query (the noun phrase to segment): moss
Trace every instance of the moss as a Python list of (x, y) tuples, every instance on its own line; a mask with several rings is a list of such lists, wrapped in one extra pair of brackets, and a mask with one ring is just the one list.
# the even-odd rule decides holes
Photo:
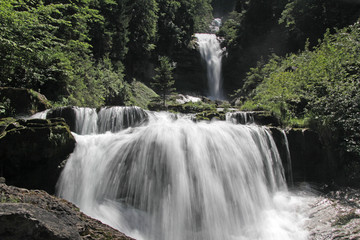
[(9, 117), (7, 118), (0, 118), (0, 139), (6, 135), (6, 131), (5, 130), (8, 126), (8, 125), (13, 123), (17, 120), (16, 119)]
[(339, 215), (333, 224), (333, 226), (339, 225), (342, 226), (340, 225), (345, 225), (351, 221), (353, 219), (360, 218), (360, 215), (356, 214), (354, 209), (350, 213), (340, 216)]
[(38, 102), (39, 103), (41, 103), (47, 109), (51, 108), (52, 106), (50, 102), (48, 101), (46, 97), (38, 92), (35, 91), (31, 89), (28, 89), (29, 94), (31, 99), (37, 102), (37, 104), (33, 104), (33, 110), (36, 112), (40, 110), (41, 109), (37, 109)]
[(16, 121), (17, 120), (11, 117), (6, 117), (8, 118), (0, 118), (0, 126), (6, 126), (10, 124), (11, 123)]
[(144, 109), (148, 109), (148, 105), (152, 99), (158, 97), (158, 95), (151, 89), (144, 84), (138, 81), (136, 81), (134, 80), (131, 84), (131, 91), (132, 93), (130, 97), (130, 102), (134, 105), (138, 106)]
[(221, 120), (225, 120), (225, 113), (223, 112), (219, 112), (215, 110), (211, 110), (209, 111), (204, 111), (195, 115), (196, 120), (200, 121), (201, 120), (211, 120), (215, 118), (216, 119)]
[(20, 203), (21, 201), (21, 199), (15, 196), (11, 195), (6, 195), (3, 193), (1, 193), (0, 199), (0, 203)]

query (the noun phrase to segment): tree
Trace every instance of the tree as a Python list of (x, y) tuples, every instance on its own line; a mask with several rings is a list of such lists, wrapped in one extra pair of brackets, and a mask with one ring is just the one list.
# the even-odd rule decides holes
[(153, 83), (152, 81), (151, 85), (158, 93), (162, 98), (164, 107), (166, 106), (166, 96), (170, 94), (171, 92), (175, 91), (175, 87), (174, 89), (173, 86), (175, 82), (173, 79), (173, 71), (175, 68), (175, 63), (171, 62), (169, 58), (165, 56), (159, 56), (159, 65), (160, 66), (155, 69), (156, 74), (153, 78)]
[(129, 54), (127, 54), (124, 62), (127, 72), (127, 79), (131, 79), (135, 77), (143, 76), (144, 74), (143, 70), (144, 62), (149, 59), (150, 56), (155, 47), (156, 33), (157, 35), (158, 5), (155, 0), (137, 0), (131, 2), (130, 9), (130, 18), (128, 27), (130, 40), (127, 45), (129, 50)]

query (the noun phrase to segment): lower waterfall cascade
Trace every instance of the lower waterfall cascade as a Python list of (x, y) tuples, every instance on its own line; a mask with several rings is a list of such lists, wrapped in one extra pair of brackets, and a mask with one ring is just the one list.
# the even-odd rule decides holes
[(235, 124), (231, 121), (195, 122), (188, 117), (163, 112), (159, 113), (147, 112), (148, 120), (139, 125), (101, 133), (84, 135), (74, 134), (77, 144), (75, 149), (67, 161), (57, 185), (57, 195), (74, 203), (86, 214), (103, 222), (138, 240), (172, 239), (177, 240), (193, 239), (198, 240), (204, 239), (215, 240), (224, 239), (259, 240), (306, 240), (309, 234), (301, 227), (305, 220), (302, 210), (304, 203), (303, 199), (288, 192), (281, 160), (270, 131), (263, 127), (252, 124), (247, 125)]

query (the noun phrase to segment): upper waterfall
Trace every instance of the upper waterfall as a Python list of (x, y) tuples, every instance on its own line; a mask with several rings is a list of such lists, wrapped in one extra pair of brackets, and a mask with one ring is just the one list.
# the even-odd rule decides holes
[[(223, 94), (222, 83), (222, 76), (221, 72), (222, 64), (222, 57), (223, 51), (220, 45), (220, 43), (215, 34), (198, 33), (194, 35), (198, 40), (199, 47), (202, 59), (205, 61), (207, 70), (208, 88), (208, 94), (210, 98), (216, 100), (224, 98)], [(221, 19), (215, 19), (212, 23), (210, 27), (211, 31), (214, 32), (218, 31), (221, 24)]]

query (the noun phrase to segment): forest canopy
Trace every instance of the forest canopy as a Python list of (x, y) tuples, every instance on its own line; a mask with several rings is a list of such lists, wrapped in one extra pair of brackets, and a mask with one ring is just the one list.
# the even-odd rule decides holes
[(134, 78), (141, 78), (143, 62), (156, 62), (158, 55), (166, 55), (170, 57), (176, 49), (185, 48), (191, 40), (194, 32), (204, 30), (212, 18), (212, 8), (209, 0), (75, 0), (0, 0), (0, 86), (31, 88), (45, 94), (51, 101), (66, 104), (96, 106), (115, 103), (119, 105), (123, 104), (131, 98), (127, 89)]
[(337, 30), (346, 27), (356, 22), (360, 16), (360, 1), (320, 0), (236, 0), (235, 9), (227, 18), (218, 34), (223, 40), (222, 44), (227, 48), (227, 57), (224, 62), (224, 79), (225, 87), (229, 93), (245, 84), (243, 80), (250, 68), (255, 67), (258, 61), (262, 60), (266, 61), (270, 55), (275, 54), (280, 56), (284, 56), (288, 53), (295, 53), (304, 49), (307, 41), (310, 49), (318, 45), (318, 40), (322, 38), (328, 28), (331, 34)]

